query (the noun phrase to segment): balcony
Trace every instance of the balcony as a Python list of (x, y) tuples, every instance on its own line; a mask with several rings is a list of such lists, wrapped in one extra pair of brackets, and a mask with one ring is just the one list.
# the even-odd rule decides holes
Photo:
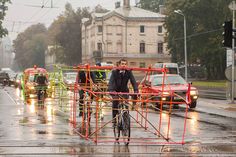
[(102, 51), (93, 51), (93, 58), (102, 58)]
[(143, 54), (129, 53), (125, 54), (127, 53), (119, 53), (113, 54), (115, 53), (111, 54), (113, 53), (103, 53), (103, 57), (106, 58), (106, 57), (113, 58), (137, 58), (137, 59), (139, 58), (148, 59), (152, 58), (153, 59), (158, 58), (156, 59), (163, 58), (170, 58), (171, 56), (172, 55), (164, 54)]

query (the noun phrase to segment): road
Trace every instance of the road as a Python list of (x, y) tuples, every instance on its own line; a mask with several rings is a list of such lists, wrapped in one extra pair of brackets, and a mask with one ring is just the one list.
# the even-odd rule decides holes
[[(153, 129), (149, 124), (147, 130), (141, 128), (132, 120), (131, 144), (127, 147), (121, 143), (101, 142), (105, 140), (100, 138), (98, 144), (80, 137), (77, 132), (68, 121), (67, 117), (55, 114), (55, 102), (50, 104), (45, 108), (40, 107), (34, 103), (23, 103), (20, 90), (10, 87), (0, 89), (0, 155), (13, 156), (89, 156), (174, 156), (210, 156), (214, 155), (231, 156), (236, 156), (236, 128), (235, 117), (230, 115), (236, 112), (230, 112), (219, 107), (213, 107), (209, 105), (212, 100), (206, 99), (200, 99), (197, 108), (189, 111), (186, 121), (185, 145), (177, 144), (168, 145), (164, 138), (158, 138), (154, 139), (156, 136), (148, 131)], [(185, 108), (180, 107), (179, 109), (175, 109), (170, 116), (171, 121), (169, 136), (172, 141), (182, 141), (182, 137), (184, 129)], [(159, 123), (159, 113), (155, 111), (150, 112), (148, 118), (149, 121), (157, 127)], [(168, 114), (163, 113), (162, 122), (163, 135), (166, 136), (167, 121), (169, 117)], [(113, 136), (110, 124), (102, 130), (103, 135)], [(105, 120), (110, 118), (110, 113), (106, 113), (104, 119)], [(135, 112), (132, 110), (131, 115), (135, 117)], [(158, 141), (156, 144), (154, 141)]]

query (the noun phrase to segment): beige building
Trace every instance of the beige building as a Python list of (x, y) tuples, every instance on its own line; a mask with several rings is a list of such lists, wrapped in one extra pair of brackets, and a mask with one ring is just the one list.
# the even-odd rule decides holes
[(93, 63), (97, 61), (110, 62), (115, 63), (121, 58), (127, 58), (130, 66), (135, 67), (146, 67), (153, 63), (160, 62), (170, 62), (170, 57), (169, 53), (167, 49), (167, 45), (164, 41), (165, 30), (163, 26), (165, 18), (165, 15), (158, 13), (151, 12), (146, 10), (135, 7), (130, 6), (129, 0), (124, 0), (123, 5), (124, 6), (120, 6), (119, 3), (116, 3), (116, 9), (112, 11), (105, 13), (92, 13), (92, 19), (83, 19), (82, 36), (82, 63)]

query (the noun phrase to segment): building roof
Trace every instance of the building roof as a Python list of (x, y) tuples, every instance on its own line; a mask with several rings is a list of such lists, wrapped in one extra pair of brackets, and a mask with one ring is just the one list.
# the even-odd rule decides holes
[(112, 11), (105, 13), (95, 13), (95, 17), (98, 18), (106, 18), (111, 16), (115, 14), (116, 14), (124, 18), (135, 19), (154, 19), (165, 18), (165, 15), (146, 10), (136, 7), (124, 8), (126, 7), (120, 7)]

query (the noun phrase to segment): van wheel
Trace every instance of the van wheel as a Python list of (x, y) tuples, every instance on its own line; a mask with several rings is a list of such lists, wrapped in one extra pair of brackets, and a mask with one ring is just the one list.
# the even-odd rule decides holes
[(189, 104), (190, 108), (195, 108), (197, 103), (195, 100), (194, 103), (193, 101), (190, 105)]
[(173, 109), (179, 109), (179, 105), (178, 104), (174, 104), (173, 107)]
[(159, 111), (161, 107), (162, 106), (158, 103), (156, 103), (155, 106), (155, 111)]

